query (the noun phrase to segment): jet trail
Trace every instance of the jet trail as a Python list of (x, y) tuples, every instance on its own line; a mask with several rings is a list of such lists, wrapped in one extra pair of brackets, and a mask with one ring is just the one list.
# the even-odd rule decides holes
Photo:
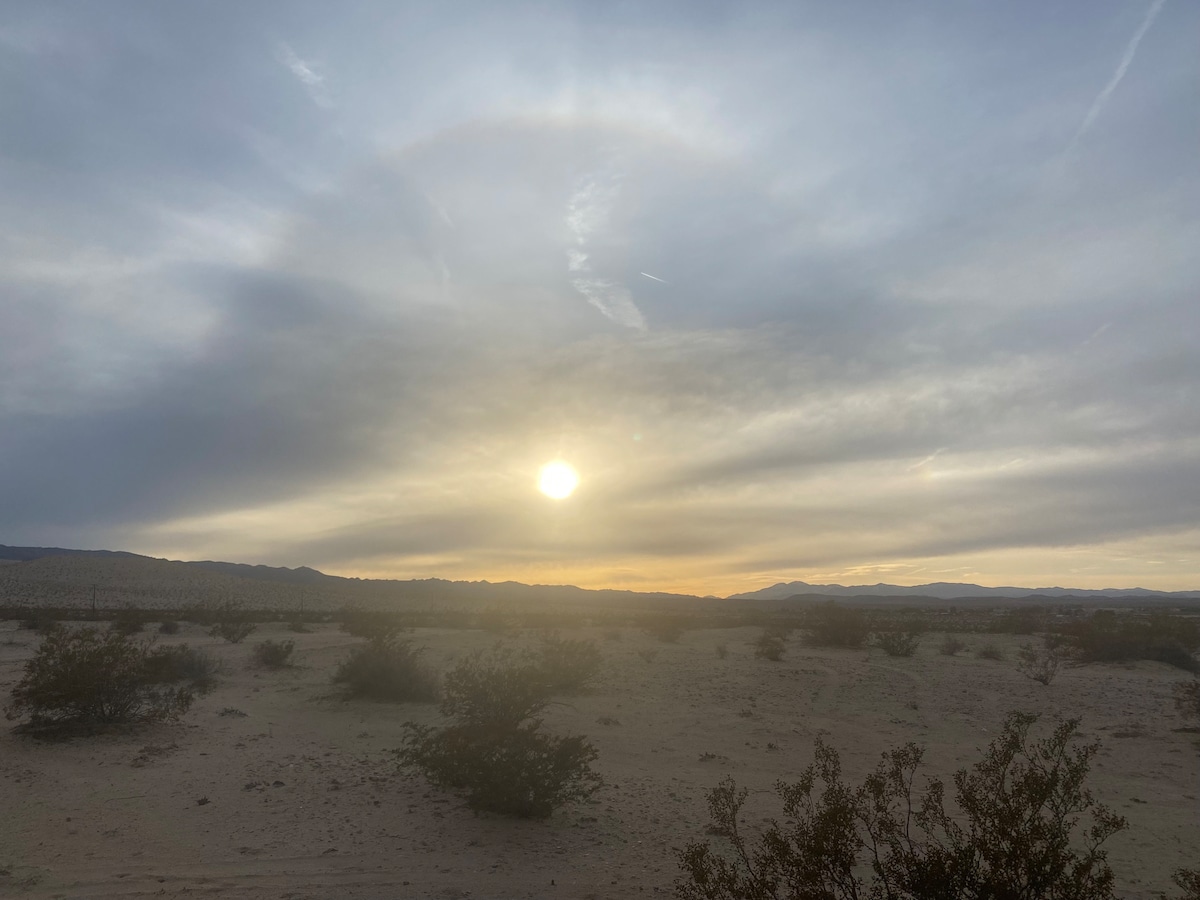
[(1092, 125), (1125, 75), (1132, 62), (1141, 41), (1152, 25), (1167, 0), (1154, 0), (1142, 23), (1131, 39), (1115, 72), (1108, 83), (1096, 98), (1068, 147), (1066, 153), (1070, 152)]
[(645, 272), (640, 272), (639, 274), (658, 282), (666, 284), (669, 283), (663, 279)]

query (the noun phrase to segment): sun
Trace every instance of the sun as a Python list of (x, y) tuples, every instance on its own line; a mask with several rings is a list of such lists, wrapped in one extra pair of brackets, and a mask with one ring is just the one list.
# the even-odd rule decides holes
[(542, 467), (539, 474), (538, 483), (539, 490), (546, 495), (554, 499), (564, 499), (572, 494), (579, 482), (579, 476), (575, 469), (564, 461), (557, 460), (548, 463)]

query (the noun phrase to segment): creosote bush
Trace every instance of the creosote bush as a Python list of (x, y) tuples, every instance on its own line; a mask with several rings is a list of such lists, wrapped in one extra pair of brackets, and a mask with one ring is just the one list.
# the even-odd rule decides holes
[[(956, 814), (946, 811), (944, 783), (933, 777), (919, 796), (914, 785), (924, 751), (911, 743), (886, 753), (874, 772), (856, 787), (842, 781), (839, 754), (818, 740), (815, 761), (796, 782), (776, 784), (787, 824), (771, 821), (754, 847), (743, 833), (741, 812), (748, 794), (727, 777), (710, 795), (711, 832), (722, 835), (734, 853), (725, 855), (706, 842), (691, 842), (678, 856), (683, 875), (676, 882), (676, 895), (687, 900), (850, 900), (867, 897), (894, 900), (959, 900), (963, 898), (1053, 898), (1057, 900), (1103, 900), (1113, 897), (1113, 878), (1102, 844), (1127, 825), (1124, 819), (1096, 801), (1083, 784), (1099, 745), (1078, 743), (1078, 720), (1060, 721), (1048, 737), (1035, 741), (1029, 734), (1038, 717), (1012, 712), (979, 763), (954, 775)], [(1183, 888), (1195, 887), (1196, 874), (1180, 870), (1175, 881)]]
[(1020, 672), (1027, 677), (1046, 686), (1052, 682), (1058, 671), (1060, 664), (1060, 657), (1057, 651), (1047, 646), (1039, 648), (1027, 642), (1020, 649), (1018, 653), (1019, 661), (1017, 667)]
[(861, 610), (844, 607), (830, 601), (810, 609), (805, 620), (809, 643), (815, 646), (829, 647), (856, 648), (861, 647), (870, 633), (870, 626), (865, 615)]
[(1075, 659), (1082, 663), (1121, 662), (1139, 660), (1159, 661), (1191, 672), (1200, 671), (1200, 662), (1194, 654), (1200, 649), (1200, 623), (1195, 618), (1156, 612), (1148, 615), (1120, 614), (1110, 610), (1098, 610), (1088, 620), (1076, 624), (1066, 632), (1065, 637), (1069, 642)]
[(584, 692), (592, 686), (599, 674), (602, 663), (602, 656), (594, 641), (561, 638), (556, 632), (542, 636), (538, 652), (543, 676), (550, 692), (557, 694), (572, 694)]
[(148, 652), (145, 662), (147, 676), (153, 683), (176, 683), (187, 680), (194, 690), (203, 693), (210, 691), (215, 685), (217, 675), (221, 667), (220, 662), (206, 651), (184, 644), (172, 646), (154, 647)]
[(917, 632), (907, 631), (884, 631), (876, 634), (875, 644), (889, 656), (896, 657), (913, 657), (920, 642), (920, 636)]
[(403, 746), (395, 751), (401, 766), (420, 770), (434, 785), (463, 791), (471, 808), (526, 818), (546, 818), (563, 803), (587, 799), (602, 783), (591, 767), (598, 753), (584, 737), (547, 735), (538, 714), (549, 704), (550, 690), (541, 661), (532, 653), (519, 653), (507, 648), (495, 648), (487, 653), (478, 652), (459, 662), (445, 677), (441, 711), (454, 721), (440, 728), (408, 722)]
[(753, 642), (755, 658), (777, 661), (781, 660), (786, 649), (783, 638), (769, 629), (764, 629), (763, 633)]
[(127, 636), (142, 632), (144, 629), (146, 620), (144, 614), (132, 607), (127, 606), (116, 613), (110, 625), (112, 630)]
[(354, 607), (349, 607), (343, 610), (341, 617), (341, 630), (350, 635), (372, 639), (391, 640), (408, 630), (397, 614), (384, 611), (359, 609)]
[(212, 611), (211, 617), (213, 622), (209, 635), (215, 637), (219, 637), (231, 643), (240, 643), (256, 630), (256, 626), (249, 618), (238, 603), (230, 601), (221, 604)]
[(367, 644), (355, 648), (347, 659), (340, 663), (333, 677), (334, 683), (344, 685), (347, 694), (351, 696), (399, 702), (431, 702), (437, 699), (438, 683), (437, 673), (420, 658), (424, 648), (413, 648), (411, 641), (397, 639), (393, 636), (372, 638)]
[(195, 695), (190, 687), (164, 686), (164, 681), (156, 676), (151, 660), (153, 655), (149, 642), (135, 641), (116, 631), (100, 631), (91, 627), (74, 630), (58, 627), (48, 632), (35, 654), (26, 664), (23, 677), (12, 690), (12, 702), (6, 710), (6, 718), (13, 719), (27, 717), (29, 726), (36, 728), (69, 725), (94, 725), (155, 722), (177, 718), (188, 709)]
[(955, 635), (951, 634), (947, 634), (939, 646), (939, 652), (943, 655), (952, 657), (963, 651), (966, 647), (965, 643)]
[(180, 630), (180, 626), (178, 622), (174, 620), (165, 620), (160, 623), (158, 630), (160, 634), (169, 635), (177, 634)]
[(295, 642), (291, 640), (278, 641), (266, 640), (254, 646), (254, 657), (257, 663), (268, 668), (283, 668), (291, 665), (291, 657), (295, 647)]
[(989, 642), (977, 649), (975, 654), (978, 658), (983, 659), (998, 661), (1005, 659), (1005, 655), (1002, 649), (993, 643)]

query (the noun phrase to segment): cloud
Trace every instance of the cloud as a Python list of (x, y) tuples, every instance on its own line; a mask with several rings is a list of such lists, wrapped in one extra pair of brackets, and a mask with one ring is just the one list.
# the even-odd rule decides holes
[(333, 104), (327, 89), (326, 76), (319, 71), (316, 63), (302, 59), (286, 42), (280, 42), (277, 49), (277, 58), (305, 88), (311, 98), (316, 105), (323, 108), (331, 108)]
[(1140, 43), (1158, 16), (1167, 0), (1153, 0), (1142, 21), (1127, 45), (1120, 61), (1110, 80), (1096, 97), (1067, 148), (1067, 155), (1073, 150), (1083, 136), (1092, 126), (1125, 76), (1135, 56)]

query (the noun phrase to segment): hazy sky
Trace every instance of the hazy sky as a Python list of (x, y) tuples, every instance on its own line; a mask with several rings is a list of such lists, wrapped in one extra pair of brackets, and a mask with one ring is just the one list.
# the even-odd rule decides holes
[[(319, 567), (334, 574), (532, 581), (726, 594), (783, 580), (1200, 588), (1200, 3), (1172, 0), (713, 3), (25, 2), (0, 8), (0, 543), (124, 549), (156, 555)], [(571, 498), (556, 502), (535, 490), (539, 466), (558, 457), (576, 466), (582, 482)]]

